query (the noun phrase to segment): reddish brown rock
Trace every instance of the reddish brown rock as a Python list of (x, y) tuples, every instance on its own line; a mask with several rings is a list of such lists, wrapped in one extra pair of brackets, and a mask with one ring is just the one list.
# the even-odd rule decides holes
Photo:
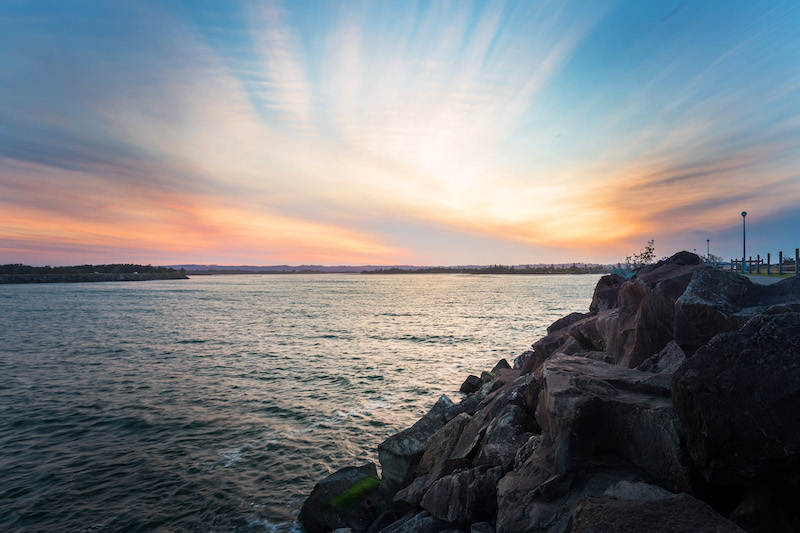
[(653, 292), (640, 280), (625, 283), (619, 293), (619, 317), (617, 325), (617, 335), (605, 350), (616, 357), (616, 364), (631, 368), (638, 366), (646, 359), (659, 352), (672, 338), (674, 326), (674, 303)]
[(674, 491), (690, 490), (689, 471), (678, 433), (678, 422), (672, 407), (669, 376), (665, 374), (651, 374), (573, 356), (557, 356), (544, 363), (542, 375), (543, 385), (535, 417), (542, 429), (542, 439), (532, 454), (517, 471), (509, 472), (500, 482), (498, 488), (498, 530), (513, 531), (536, 529), (540, 523), (552, 523), (553, 531), (557, 531), (562, 517), (567, 516), (579, 498), (589, 495), (599, 495), (615, 482), (645, 476)]
[(590, 306), (590, 313), (595, 314), (599, 312), (606, 311), (617, 307), (617, 298), (619, 290), (626, 280), (622, 277), (616, 274), (610, 274), (600, 278), (595, 288)]
[(473, 418), (469, 415), (463, 412), (451, 420), (427, 440), (425, 451), (416, 470), (416, 476), (425, 476), (429, 474), (433, 471), (437, 464), (450, 457), (449, 455), (460, 437), (465, 427)]
[(547, 333), (549, 334), (554, 332), (565, 328), (578, 321), (588, 317), (589, 315), (584, 313), (574, 312), (557, 320), (547, 328)]

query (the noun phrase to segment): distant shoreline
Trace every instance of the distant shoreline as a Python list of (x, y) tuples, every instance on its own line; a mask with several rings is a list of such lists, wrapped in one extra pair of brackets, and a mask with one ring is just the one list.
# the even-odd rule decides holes
[(95, 282), (124, 281), (142, 281), (161, 280), (190, 279), (185, 274), (177, 272), (168, 272), (164, 273), (91, 273), (69, 274), (20, 274), (0, 275), (0, 284), (28, 284), (51, 283), (72, 283)]
[(568, 271), (546, 272), (528, 272), (524, 271), (508, 272), (486, 272), (474, 270), (425, 270), (374, 271), (351, 272), (343, 271), (339, 272), (335, 271), (217, 271), (187, 271), (186, 274), (191, 276), (242, 275), (305, 275), (320, 274), (324, 275), (335, 274), (362, 275), (403, 275), (436, 274), (461, 274), (484, 275), (572, 275), (595, 274), (605, 274), (609, 272), (600, 270), (592, 271), (584, 271), (572, 272)]

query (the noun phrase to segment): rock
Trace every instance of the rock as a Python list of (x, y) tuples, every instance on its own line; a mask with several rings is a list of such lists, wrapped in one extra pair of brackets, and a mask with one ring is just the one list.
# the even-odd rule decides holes
[(568, 338), (568, 334), (566, 328), (549, 334), (532, 344), (533, 350), (535, 354), (527, 363), (523, 368), (523, 372), (528, 373), (534, 370), (555, 352)]
[(471, 525), (469, 533), (495, 533), (495, 528), (488, 522), (479, 522)]
[(616, 357), (616, 364), (631, 368), (638, 366), (646, 359), (659, 352), (672, 338), (674, 327), (674, 304), (669, 300), (653, 292), (640, 280), (624, 283), (619, 292), (619, 317), (617, 325), (617, 333), (604, 351)]
[(387, 505), (379, 493), (378, 489), (380, 482), (374, 462), (357, 467), (346, 467), (332, 474), (316, 484), (310, 496), (303, 505), (298, 519), (310, 533), (324, 533), (340, 528), (350, 528), (355, 531), (365, 531), (379, 515), (387, 509)]
[(800, 491), (779, 491), (767, 489), (748, 489), (742, 496), (738, 506), (730, 515), (731, 520), (740, 527), (751, 533), (795, 532), (800, 531), (800, 510), (797, 504), (800, 500)]
[(718, 333), (738, 330), (753, 313), (743, 313), (742, 303), (752, 294), (759, 292), (759, 288), (748, 279), (735, 273), (709, 269), (695, 272), (685, 292), (677, 301), (675, 306), (674, 339), (688, 354), (692, 353)]
[(410, 514), (401, 518), (392, 524), (380, 530), (380, 533), (438, 533), (447, 528), (447, 524), (432, 516), (427, 511), (423, 511), (415, 515)]
[(582, 346), (580, 342), (576, 337), (571, 335), (568, 338), (565, 343), (560, 346), (553, 354), (554, 356), (561, 354), (567, 355), (571, 355), (586, 354), (587, 349)]
[(582, 313), (577, 312), (573, 312), (557, 320), (553, 323), (547, 329), (547, 333), (549, 334), (562, 329), (578, 321), (588, 317), (590, 315)]
[(578, 504), (569, 521), (564, 533), (627, 533), (632, 532), (665, 533), (683, 532), (744, 533), (739, 527), (719, 515), (704, 503), (684, 493), (667, 498), (652, 500), (638, 500), (618, 499), (608, 496), (587, 498)]
[(506, 359), (500, 359), (496, 365), (492, 368), (491, 373), (494, 374), (501, 370), (509, 370), (512, 368)]
[(425, 451), (427, 439), (444, 426), (447, 421), (446, 416), (447, 409), (454, 406), (453, 402), (443, 394), (430, 411), (412, 426), (388, 438), (378, 446), (379, 460), (382, 466), (383, 480), (380, 490), (390, 497), (413, 480), (416, 468)]
[(421, 506), (433, 516), (445, 521), (464, 525), (492, 518), (496, 510), (496, 485), (502, 474), (502, 469), (498, 467), (479, 466), (471, 469), (446, 476), (433, 483), (421, 501)]
[[(450, 455), (452, 459), (458, 458), (471, 460), (477, 452), (480, 443), (487, 429), (492, 422), (503, 410), (508, 404), (515, 404), (521, 407), (525, 407), (525, 400), (526, 390), (535, 379), (532, 375), (526, 374), (521, 376), (514, 381), (505, 385), (490, 396), (484, 399), (471, 421), (465, 426), (459, 439)], [(538, 432), (538, 426), (533, 430)]]
[(464, 413), (472, 415), (476, 412), (480, 404), (485, 397), (476, 393), (469, 396), (457, 404), (455, 404), (445, 409), (445, 420), (451, 420), (459, 414)]
[(777, 489), (800, 489), (800, 388), (800, 312), (774, 315), (760, 315), (753, 318), (739, 331), (720, 334), (702, 347), (672, 375), (674, 405), (691, 459), (708, 482), (716, 487), (761, 487)]
[(642, 268), (639, 273), (641, 275), (657, 269), (666, 264), (671, 264), (680, 266), (685, 265), (702, 265), (700, 258), (697, 254), (686, 251), (682, 251), (675, 254), (669, 258), (658, 262), (652, 265), (648, 265)]
[(642, 482), (636, 482), (622, 481), (609, 487), (602, 495), (619, 500), (643, 500), (647, 501), (667, 499), (675, 496), (675, 494), (655, 485)]
[(647, 359), (640, 364), (637, 369), (645, 372), (660, 373), (673, 373), (686, 359), (685, 353), (675, 341), (669, 341), (665, 347), (657, 354)]
[[(394, 511), (390, 510), (387, 510), (380, 515), (370, 526), (367, 531), (367, 533), (377, 533), (385, 528), (389, 526), (397, 521), (397, 517)], [(407, 519), (414, 515), (412, 512), (406, 516), (406, 520)]]
[(677, 491), (689, 489), (688, 476), (681, 451), (677, 429), (677, 419), (672, 407), (669, 376), (645, 373), (571, 356), (560, 356), (545, 363), (544, 386), (536, 417), (543, 431), (543, 441), (550, 442), (554, 455), (554, 473), (564, 473), (587, 456), (612, 453), (643, 469), (661, 484)]
[(526, 365), (526, 364), (535, 354), (534, 350), (525, 351), (514, 359), (514, 363), (513, 368), (522, 370)]
[(701, 264), (698, 256), (689, 252), (679, 252), (671, 257), (656, 264), (645, 267), (638, 273), (637, 278), (655, 293), (673, 302), (682, 295), (690, 282), (694, 272), (699, 269), (703, 269), (707, 267)]
[(448, 458), (451, 452), (461, 435), (465, 426), (472, 420), (473, 417), (463, 412), (451, 420), (427, 440), (425, 451), (416, 470), (416, 476), (425, 476), (431, 473), (437, 464)]
[(498, 531), (516, 531), (534, 529), (540, 523), (549, 523), (557, 532), (562, 517), (567, 516), (579, 499), (585, 496), (599, 496), (611, 485), (621, 480), (635, 481), (644, 476), (665, 488), (675, 491), (690, 490), (689, 472), (678, 434), (678, 422), (672, 407), (669, 376), (664, 374), (651, 374), (572, 356), (556, 356), (545, 362), (542, 374), (543, 386), (535, 417), (542, 429), (542, 440), (518, 471), (509, 472), (501, 481), (498, 488)]
[(584, 357), (590, 359), (608, 364), (615, 365), (616, 363), (616, 357), (613, 356), (605, 352), (599, 351), (590, 351), (585, 353)]
[(461, 386), (459, 391), (466, 394), (470, 394), (476, 392), (480, 389), (484, 382), (477, 376), (469, 375)]
[(429, 486), (428, 476), (424, 475), (414, 479), (414, 481), (406, 487), (396, 493), (393, 498), (393, 503), (404, 503), (408, 504), (413, 508), (417, 508)]
[(590, 351), (608, 351), (614, 347), (618, 336), (619, 309), (615, 308), (610, 310), (600, 312), (587, 318), (577, 322), (564, 329), (564, 335), (574, 338), (580, 345), (583, 350)]
[(616, 308), (617, 306), (617, 297), (620, 288), (627, 280), (618, 274), (610, 274), (600, 278), (595, 288), (590, 306), (590, 313), (594, 314)]
[(674, 338), (689, 355), (718, 333), (738, 330), (749, 318), (758, 314), (773, 314), (787, 312), (800, 312), (800, 277), (794, 276), (768, 286), (754, 284), (749, 279), (734, 273), (715, 270), (702, 270), (694, 273), (692, 280), (684, 293), (677, 301), (675, 311), (675, 325)]
[(530, 436), (527, 442), (517, 450), (514, 462), (514, 470), (519, 470), (523, 465), (533, 454), (540, 444), (542, 439), (541, 435), (534, 435), (536, 434)]
[[(580, 470), (562, 474), (547, 475), (548, 467), (540, 463), (542, 476), (535, 480), (531, 477), (517, 478), (512, 483), (522, 481), (516, 493), (509, 492), (509, 482), (513, 474), (507, 474), (498, 484), (498, 506), (497, 531), (501, 533), (515, 533), (519, 531), (534, 531), (544, 533), (562, 533), (573, 510), (582, 499), (588, 496), (601, 496), (608, 487), (622, 480), (641, 481), (642, 472), (623, 461), (610, 456), (600, 460), (586, 463)], [(525, 468), (529, 468), (539, 463), (537, 456), (541, 450), (537, 450)]]
[(502, 466), (504, 473), (512, 468), (518, 449), (528, 441), (534, 431), (538, 431), (538, 426), (535, 421), (523, 408), (518, 405), (512, 403), (506, 405), (488, 426), (479, 446), (479, 451), (473, 462), (474, 465)]

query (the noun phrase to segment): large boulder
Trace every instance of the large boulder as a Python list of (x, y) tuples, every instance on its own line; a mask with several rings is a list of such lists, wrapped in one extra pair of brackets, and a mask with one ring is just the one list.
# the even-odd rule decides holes
[(414, 479), (416, 468), (425, 451), (427, 440), (446, 424), (448, 413), (452, 413), (453, 402), (443, 394), (429, 412), (409, 428), (389, 437), (378, 446), (379, 461), (382, 467), (383, 481), (381, 485), (381, 491), (385, 493), (387, 497), (393, 496), (397, 491), (406, 486)]
[(542, 522), (551, 523), (554, 531), (563, 526), (561, 518), (568, 516), (577, 501), (586, 496), (599, 495), (616, 481), (648, 479), (672, 491), (690, 491), (689, 472), (679, 438), (677, 419), (672, 406), (669, 375), (645, 373), (580, 357), (558, 355), (545, 362), (542, 373), (543, 386), (535, 416), (542, 429), (542, 440), (517, 471), (509, 472), (498, 484), (498, 531), (537, 530)]
[(800, 509), (797, 504), (800, 500), (800, 490), (786, 491), (752, 488), (745, 491), (736, 507), (730, 516), (731, 520), (750, 533), (800, 532)]
[(474, 460), (474, 465), (502, 466), (504, 472), (510, 470), (513, 465), (517, 452), (539, 428), (535, 421), (522, 406), (509, 402), (491, 422), (486, 429), (484, 436), (480, 443), (478, 452)]
[(682, 295), (690, 282), (695, 271), (707, 268), (700, 261), (698, 256), (689, 252), (679, 252), (671, 257), (654, 265), (652, 269), (645, 267), (638, 273), (637, 278), (657, 294), (673, 302)]
[(718, 514), (706, 504), (687, 494), (671, 494), (666, 495), (655, 494), (648, 497), (627, 496), (619, 497), (608, 494), (598, 497), (589, 497), (578, 503), (563, 533), (624, 533), (637, 532), (660, 533), (688, 532), (727, 533), (744, 533), (742, 529)]
[(672, 339), (674, 319), (674, 303), (668, 299), (655, 293), (640, 280), (624, 283), (619, 293), (619, 317), (617, 325), (617, 335), (605, 350), (616, 357), (616, 364), (631, 368), (638, 366), (646, 359), (659, 352)]
[(450, 421), (427, 440), (426, 449), (422, 457), (416, 470), (416, 476), (426, 476), (430, 474), (438, 464), (448, 458), (451, 452), (461, 435), (466, 425), (472, 420), (472, 416), (465, 413), (461, 413)]
[(686, 290), (675, 303), (674, 339), (688, 353), (692, 353), (718, 333), (737, 330), (756, 312), (747, 312), (741, 304), (752, 295), (760, 291), (759, 287), (746, 278), (730, 272), (709, 269), (696, 272)]
[(617, 307), (617, 298), (619, 290), (627, 280), (618, 274), (611, 274), (601, 277), (595, 287), (590, 307), (590, 313), (595, 314), (599, 312), (606, 311)]
[(772, 314), (791, 311), (800, 312), (800, 277), (794, 276), (768, 286), (755, 284), (748, 279), (735, 273), (717, 270), (705, 269), (694, 272), (690, 284), (675, 304), (675, 315), (674, 338), (689, 355), (719, 333), (738, 330), (749, 318), (758, 314)]
[[(562, 533), (572, 512), (581, 500), (590, 496), (600, 496), (611, 486), (621, 480), (636, 482), (642, 481), (643, 473), (628, 463), (612, 456), (603, 457), (587, 463), (580, 469), (560, 474), (547, 475), (549, 468), (540, 462), (538, 449), (526, 464), (527, 475), (531, 476), (524, 479), (528, 487), (523, 489), (514, 497), (509, 497), (508, 481), (512, 474), (507, 474), (498, 484), (498, 504), (497, 529), (498, 533), (515, 533), (521, 531), (534, 531), (540, 533)], [(538, 464), (541, 468), (541, 476), (534, 482), (536, 474), (532, 475), (531, 467)]]
[(496, 485), (502, 474), (502, 469), (498, 467), (479, 466), (443, 477), (432, 484), (422, 499), (421, 506), (433, 516), (448, 522), (464, 525), (491, 519), (496, 511)]
[(547, 333), (549, 334), (567, 327), (572, 324), (589, 316), (590, 315), (578, 312), (573, 312), (557, 320), (550, 325), (547, 329)]
[(800, 346), (800, 313), (755, 316), (739, 331), (720, 334), (702, 347), (672, 375), (674, 405), (691, 459), (706, 479), (715, 486), (754, 487), (789, 489), (800, 489)]
[(644, 470), (659, 484), (674, 491), (689, 490), (688, 474), (677, 431), (678, 423), (672, 405), (669, 375), (652, 374), (610, 365), (580, 357), (560, 356), (546, 362), (543, 376), (544, 386), (536, 414), (536, 418), (553, 453), (553, 472), (559, 473), (568, 471), (589, 457), (607, 454), (613, 454)]
[(302, 507), (299, 518), (309, 533), (325, 533), (340, 528), (349, 528), (356, 532), (366, 531), (382, 512), (386, 511), (388, 507), (378, 492), (379, 482), (375, 463), (368, 463), (359, 467), (346, 467), (332, 474), (316, 484), (311, 494)]
[(563, 330), (562, 334), (566, 337), (559, 347), (552, 351), (551, 356), (559, 351), (569, 338), (575, 339), (584, 351), (607, 351), (617, 344), (619, 316), (620, 310), (616, 308), (601, 312), (574, 323)]
[[(496, 418), (501, 415), (508, 405), (516, 405), (525, 408), (525, 394), (527, 389), (536, 380), (532, 374), (525, 374), (510, 383), (508, 383), (485, 398), (472, 418), (464, 427), (458, 440), (449, 455), (449, 459), (466, 459), (471, 461), (477, 454), (481, 443), (487, 430)], [(530, 431), (539, 432), (539, 427), (534, 424)]]

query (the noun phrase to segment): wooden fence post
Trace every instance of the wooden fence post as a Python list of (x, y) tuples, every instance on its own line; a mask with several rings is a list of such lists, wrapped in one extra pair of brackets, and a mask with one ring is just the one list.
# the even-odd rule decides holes
[(767, 275), (771, 274), (770, 273), (770, 253), (768, 253), (767, 256)]

